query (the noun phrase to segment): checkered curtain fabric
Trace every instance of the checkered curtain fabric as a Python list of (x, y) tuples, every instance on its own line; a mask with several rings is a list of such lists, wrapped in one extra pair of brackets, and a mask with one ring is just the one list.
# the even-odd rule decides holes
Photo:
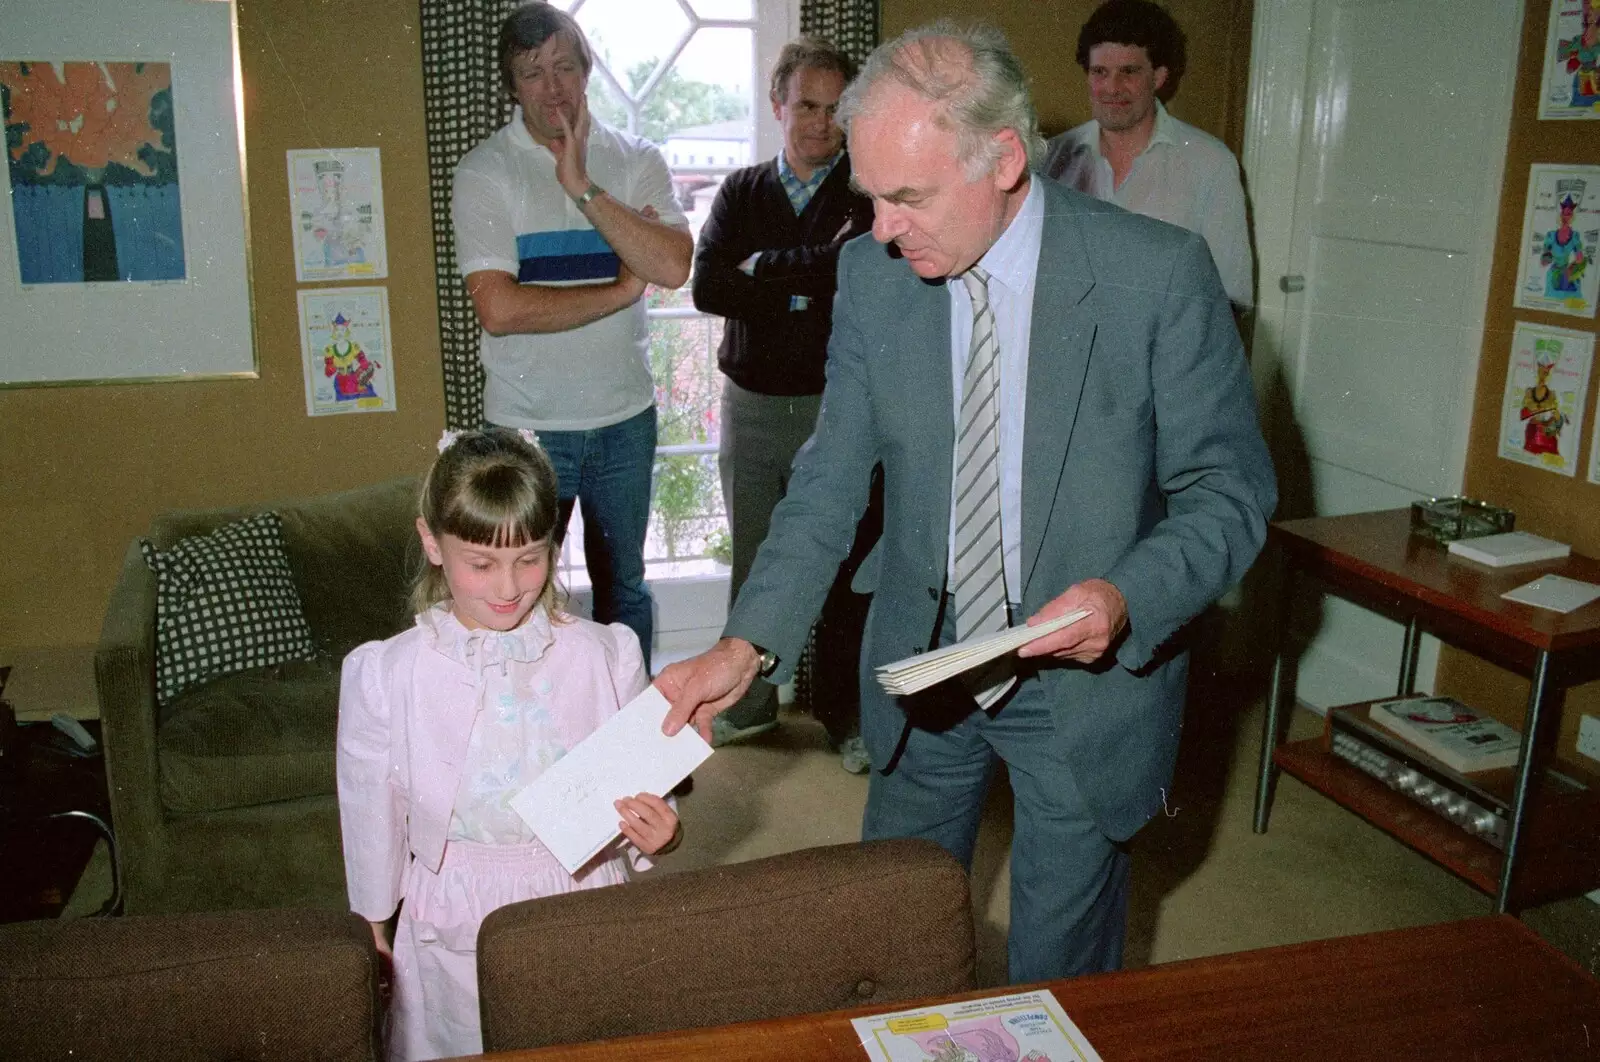
[(879, 0), (802, 0), (800, 12), (801, 33), (828, 39), (859, 64), (877, 46), (879, 33)]
[[(446, 422), (451, 429), (481, 427), (483, 376), (478, 357), (480, 328), (458, 270), (450, 214), (451, 181), (455, 167), (466, 152), (510, 120), (512, 104), (499, 88), (495, 44), (499, 25), (520, 0), (420, 0), (425, 103)], [(878, 0), (801, 0), (801, 30), (830, 39), (859, 62), (877, 43)]]
[(512, 103), (500, 89), (495, 46), (500, 23), (518, 4), (518, 0), (421, 0), (421, 22), (425, 105), (446, 421), (452, 430), (482, 426), (483, 373), (478, 358), (480, 327), (458, 269), (450, 214), (451, 184), (456, 165), (465, 153), (511, 119)]

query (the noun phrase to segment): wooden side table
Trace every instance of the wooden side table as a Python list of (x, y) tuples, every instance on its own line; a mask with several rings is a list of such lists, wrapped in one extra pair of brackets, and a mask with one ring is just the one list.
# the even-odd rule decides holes
[(1274, 667), (1264, 727), (1254, 818), (1255, 832), (1266, 831), (1277, 770), (1284, 770), (1419, 850), (1494, 897), (1494, 910), (1501, 913), (1583, 892), (1600, 885), (1600, 827), (1574, 836), (1567, 820), (1556, 830), (1539, 821), (1538, 798), (1544, 766), (1552, 759), (1563, 689), (1600, 677), (1600, 601), (1566, 615), (1504, 600), (1500, 594), (1548, 572), (1600, 584), (1600, 561), (1575, 554), (1561, 561), (1494, 569), (1451, 555), (1444, 546), (1409, 534), (1409, 510), (1399, 510), (1275, 522), (1268, 532), (1284, 563), (1278, 630), (1285, 632), (1294, 577), (1309, 574), (1329, 591), (1402, 623), (1405, 628), (1396, 696), (1414, 693), (1418, 649), (1423, 631), (1530, 679), (1519, 763), (1513, 772), (1508, 812), (1509, 827), (1503, 852), (1423, 810), (1331, 754), (1319, 739), (1280, 746), (1288, 673), (1285, 644), (1280, 644)]

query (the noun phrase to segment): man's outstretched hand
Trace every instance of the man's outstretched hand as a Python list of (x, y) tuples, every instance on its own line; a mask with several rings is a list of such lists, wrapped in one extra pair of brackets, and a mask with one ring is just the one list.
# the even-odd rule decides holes
[(744, 693), (756, 676), (760, 660), (751, 643), (739, 638), (725, 637), (709, 650), (695, 657), (669, 665), (655, 678), (654, 684), (672, 705), (663, 723), (663, 734), (673, 736), (687, 725), (692, 725), (709, 743), (713, 717), (732, 705)]

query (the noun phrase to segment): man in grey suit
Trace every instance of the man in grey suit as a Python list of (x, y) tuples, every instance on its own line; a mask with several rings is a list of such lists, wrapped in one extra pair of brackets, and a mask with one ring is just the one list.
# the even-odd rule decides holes
[[(841, 256), (822, 412), (718, 645), (663, 672), (657, 683), (673, 704), (663, 729), (708, 725), (759, 672), (782, 682), (793, 665), (833, 570), (850, 545), (875, 461), (884, 465), (885, 531), (862, 571), (876, 589), (861, 659), (863, 734), (874, 765), (863, 826), (864, 837), (920, 836), (934, 839), (970, 866), (984, 794), (999, 758), (1006, 762), (1015, 801), (1008, 973), (1015, 983), (1119, 967), (1127, 910), (1129, 838), (1163, 805), (1177, 750), (1188, 665), (1180, 629), (1241, 577), (1260, 549), (1276, 492), (1240, 341), (1208, 247), (1197, 235), (1099, 202), (1030, 173), (1042, 148), (1023, 70), (996, 30), (936, 23), (879, 47), (840, 102), (858, 186), (874, 200), (874, 239), (849, 242)], [(1035, 641), (997, 667), (897, 700), (873, 682), (874, 667), (1026, 618), (1031, 625), (1082, 608), (1089, 617)]]

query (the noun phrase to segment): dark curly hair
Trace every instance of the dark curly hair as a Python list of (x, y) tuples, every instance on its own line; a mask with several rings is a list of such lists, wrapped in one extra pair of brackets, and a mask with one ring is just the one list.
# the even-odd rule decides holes
[(1108, 0), (1093, 12), (1081, 29), (1077, 42), (1076, 61), (1087, 72), (1092, 48), (1107, 43), (1139, 47), (1145, 49), (1153, 69), (1167, 68), (1169, 84), (1182, 76), (1186, 63), (1186, 39), (1176, 20), (1160, 5), (1149, 0)]

